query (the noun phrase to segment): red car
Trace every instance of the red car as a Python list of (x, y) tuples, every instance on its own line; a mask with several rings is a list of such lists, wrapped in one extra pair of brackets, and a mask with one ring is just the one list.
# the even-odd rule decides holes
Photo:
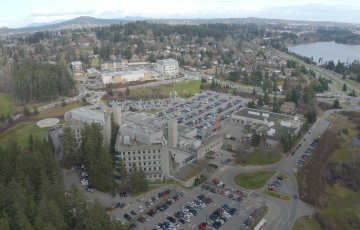
[(165, 197), (165, 193), (163, 192), (161, 193), (162, 197)]
[(243, 195), (243, 192), (239, 190), (236, 191), (236, 192)]
[(143, 218), (139, 218), (138, 221), (142, 223), (146, 222), (145, 221)]
[(220, 195), (223, 195), (224, 193), (224, 191), (222, 189), (220, 192)]
[(215, 188), (213, 187), (209, 190), (212, 192), (214, 192)]
[(216, 178), (211, 181), (214, 183), (219, 179)]
[(269, 191), (274, 191), (274, 188), (268, 188)]
[(206, 230), (206, 227), (202, 225), (198, 225), (198, 229), (202, 230)]
[(178, 199), (175, 197), (173, 199), (176, 203)]
[(150, 212), (154, 214), (158, 213), (153, 209), (151, 209)]

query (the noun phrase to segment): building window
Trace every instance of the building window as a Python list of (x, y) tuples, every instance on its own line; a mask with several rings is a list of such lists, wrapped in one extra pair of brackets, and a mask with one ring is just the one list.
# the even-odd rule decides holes
[(149, 166), (149, 171), (151, 171), (151, 168)]
[(146, 171), (146, 168), (144, 168), (144, 171)]
[(160, 166), (161, 165), (161, 161), (159, 161)]
[(149, 178), (153, 177), (151, 176), (153, 175), (149, 175)]
[(156, 156), (153, 156), (153, 159), (156, 159)]
[(131, 161), (131, 158), (128, 158), (129, 161)]
[(129, 166), (131, 166), (131, 163), (129, 163)]
[(156, 167), (154, 167), (154, 170), (156, 170)]
[(163, 177), (161, 176), (163, 175), (159, 175), (159, 178)]
[(161, 167), (159, 167), (159, 170), (161, 170)]
[(130, 152), (128, 152), (128, 155), (130, 155)]
[(148, 159), (151, 159), (151, 156), (148, 156)]
[(136, 157), (133, 157), (133, 160), (136, 160)]
[(139, 166), (141, 166), (141, 163), (139, 163)]
[(147, 157), (143, 157), (143, 160), (147, 159), (145, 158)]
[(129, 169), (129, 172), (131, 172), (131, 169)]
[(133, 151), (133, 155), (135, 155), (135, 151)]
[(146, 162), (144, 162), (144, 165), (146, 165)]
[(151, 162), (149, 162), (149, 165), (151, 165)]
[(156, 165), (156, 162), (153, 162), (154, 165)]
[(161, 159), (161, 155), (159, 155), (158, 158)]
[(155, 153), (155, 150), (153, 150), (153, 153)]
[(158, 153), (160, 153), (160, 150), (158, 150)]
[(126, 161), (126, 158), (123, 158), (123, 161)]
[(150, 154), (150, 150), (148, 150), (149, 155)]
[(156, 175), (154, 175), (154, 178), (156, 178)]
[(124, 155), (127, 153), (123, 152), (123, 156)]
[(143, 154), (145, 154), (145, 151), (143, 151)]
[(141, 160), (141, 157), (138, 157), (138, 160)]
[(138, 154), (142, 153), (140, 152), (142, 151), (138, 151)]

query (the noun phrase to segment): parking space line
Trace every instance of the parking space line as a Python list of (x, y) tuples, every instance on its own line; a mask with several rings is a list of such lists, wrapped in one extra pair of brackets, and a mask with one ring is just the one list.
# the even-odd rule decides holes
[(254, 204), (252, 204), (250, 205), (245, 208), (247, 212), (253, 205)]

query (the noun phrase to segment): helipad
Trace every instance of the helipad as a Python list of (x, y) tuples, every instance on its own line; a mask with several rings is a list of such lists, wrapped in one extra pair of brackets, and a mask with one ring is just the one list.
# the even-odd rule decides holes
[(57, 125), (59, 123), (59, 119), (53, 118), (47, 118), (49, 119), (44, 119), (38, 122), (37, 121), (37, 125), (41, 128), (50, 127)]

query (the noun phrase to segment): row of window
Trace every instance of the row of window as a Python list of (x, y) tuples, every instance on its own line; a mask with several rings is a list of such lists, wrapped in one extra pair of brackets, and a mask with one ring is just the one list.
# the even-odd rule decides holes
[[(148, 165), (146, 164), (151, 165), (152, 165), (152, 162), (141, 162), (143, 163), (138, 163), (139, 166), (144, 165)], [(132, 166), (133, 163), (129, 163), (128, 166)], [(161, 165), (161, 161), (158, 161), (158, 164)], [(156, 165), (156, 161), (155, 162), (154, 160), (153, 165)]]
[[(126, 151), (120, 152), (122, 151), (118, 151), (117, 153), (116, 151), (116, 155), (122, 155), (120, 154), (125, 155), (126, 155)], [(135, 153), (138, 152), (136, 153), (141, 154), (141, 151), (132, 151), (133, 155), (137, 154)], [(128, 150), (127, 155), (131, 155), (131, 152), (129, 151)], [(151, 154), (151, 150), (148, 150), (147, 153), (150, 154)], [(156, 153), (156, 150), (152, 150), (152, 153)], [(146, 151), (142, 151), (144, 155), (145, 153), (146, 155)], [(160, 150), (157, 150), (157, 153), (160, 153)]]
[[(157, 175), (148, 175), (148, 178), (152, 178), (152, 176), (155, 178), (157, 178)], [(159, 178), (163, 177), (161, 176), (163, 175), (158, 175)]]
[[(147, 168), (143, 168), (144, 171), (151, 171), (152, 169), (151, 167)], [(161, 167), (154, 167), (153, 166), (153, 170), (162, 170)], [(132, 170), (133, 169), (128, 169), (128, 172), (131, 172)]]
[[(144, 159), (141, 159), (141, 157), (134, 157), (131, 159), (131, 157), (126, 158), (125, 156), (123, 159), (123, 161), (129, 160), (127, 161), (135, 160), (133, 161), (138, 160), (146, 160), (146, 158), (147, 157), (142, 157)], [(158, 159), (161, 159), (161, 155), (158, 155)], [(150, 161), (151, 157), (152, 156), (148, 156), (147, 159), (149, 159)], [(152, 159), (156, 159), (156, 156), (153, 156)], [(117, 160), (120, 160), (120, 157), (117, 157)]]
[(206, 150), (206, 152), (210, 152), (208, 151), (213, 150), (211, 149), (219, 144), (222, 144), (222, 140), (219, 141), (215, 144), (211, 145), (209, 149), (208, 147)]

